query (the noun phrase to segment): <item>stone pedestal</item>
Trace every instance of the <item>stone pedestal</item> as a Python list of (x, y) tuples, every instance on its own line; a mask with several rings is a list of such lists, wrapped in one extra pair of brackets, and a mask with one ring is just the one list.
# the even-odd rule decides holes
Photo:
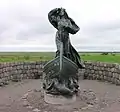
[(70, 96), (72, 97), (67, 97), (60, 95), (55, 95), (47, 94), (45, 91), (44, 93), (44, 101), (47, 103), (54, 104), (58, 104), (62, 105), (74, 103), (76, 100), (76, 95)]

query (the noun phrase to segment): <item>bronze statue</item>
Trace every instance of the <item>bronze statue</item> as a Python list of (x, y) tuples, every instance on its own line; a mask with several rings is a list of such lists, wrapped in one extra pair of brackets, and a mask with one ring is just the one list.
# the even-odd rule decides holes
[(47, 93), (52, 94), (70, 95), (71, 95), (75, 94), (78, 90), (79, 85), (78, 84), (78, 75), (77, 77), (78, 68), (82, 69), (85, 67), (84, 64), (82, 64), (79, 54), (77, 52), (71, 44), (69, 36), (69, 32), (71, 34), (76, 34), (80, 29), (76, 24), (68, 15), (65, 9), (63, 8), (55, 8), (48, 13), (48, 18), (50, 22), (57, 30), (56, 37), (56, 41), (57, 49), (55, 59), (54, 59), (47, 63), (44, 67), (44, 71), (45, 73), (43, 87), (46, 91)]

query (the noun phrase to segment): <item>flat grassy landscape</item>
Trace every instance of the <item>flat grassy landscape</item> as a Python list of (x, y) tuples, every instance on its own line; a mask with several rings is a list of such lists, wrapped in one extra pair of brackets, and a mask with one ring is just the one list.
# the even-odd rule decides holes
[(104, 55), (100, 55), (103, 53), (88, 53), (86, 54), (81, 54), (81, 58), (86, 61), (97, 61), (102, 62), (115, 63), (120, 63), (120, 53), (112, 54)]
[[(55, 57), (55, 53), (53, 52), (0, 52), (0, 62), (14, 62), (29, 61), (45, 61), (49, 60), (48, 61), (54, 58)], [(79, 53), (82, 59), (82, 60), (87, 61), (98, 61), (103, 62), (116, 63), (120, 63), (120, 53), (113, 53), (115, 54), (108, 53), (107, 55), (100, 53)]]

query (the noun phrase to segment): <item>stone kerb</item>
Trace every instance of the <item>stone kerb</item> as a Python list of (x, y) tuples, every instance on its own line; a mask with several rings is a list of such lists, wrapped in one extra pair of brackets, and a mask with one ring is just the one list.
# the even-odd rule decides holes
[(85, 62), (86, 68), (84, 71), (84, 79), (96, 80), (107, 81), (114, 84), (119, 85), (120, 85), (120, 65), (115, 63), (111, 63), (97, 62)]
[(0, 86), (1, 86), (5, 85), (9, 83), (9, 81), (13, 81), (17, 82), (22, 80), (23, 79), (34, 79), (41, 78), (42, 74), (42, 69), (45, 62), (18, 62), (12, 63), (8, 62), (10, 63), (0, 63)]
[[(8, 84), (9, 84), (10, 81), (16, 81), (14, 82), (20, 81), (24, 79), (35, 79), (42, 78), (43, 69), (43, 65), (48, 61), (38, 61), (36, 62), (14, 62), (0, 63), (0, 86), (2, 86)], [(80, 69), (78, 73), (80, 81), (82, 79), (96, 80), (107, 81), (117, 85), (120, 85), (120, 65), (118, 64), (107, 63), (99, 62), (85, 62), (86, 69), (81, 70)]]

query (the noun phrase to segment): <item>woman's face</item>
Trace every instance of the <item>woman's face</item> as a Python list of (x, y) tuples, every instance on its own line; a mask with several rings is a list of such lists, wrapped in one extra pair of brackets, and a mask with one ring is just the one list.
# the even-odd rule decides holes
[(64, 16), (65, 12), (65, 9), (61, 8), (61, 10), (59, 14), (60, 16)]

